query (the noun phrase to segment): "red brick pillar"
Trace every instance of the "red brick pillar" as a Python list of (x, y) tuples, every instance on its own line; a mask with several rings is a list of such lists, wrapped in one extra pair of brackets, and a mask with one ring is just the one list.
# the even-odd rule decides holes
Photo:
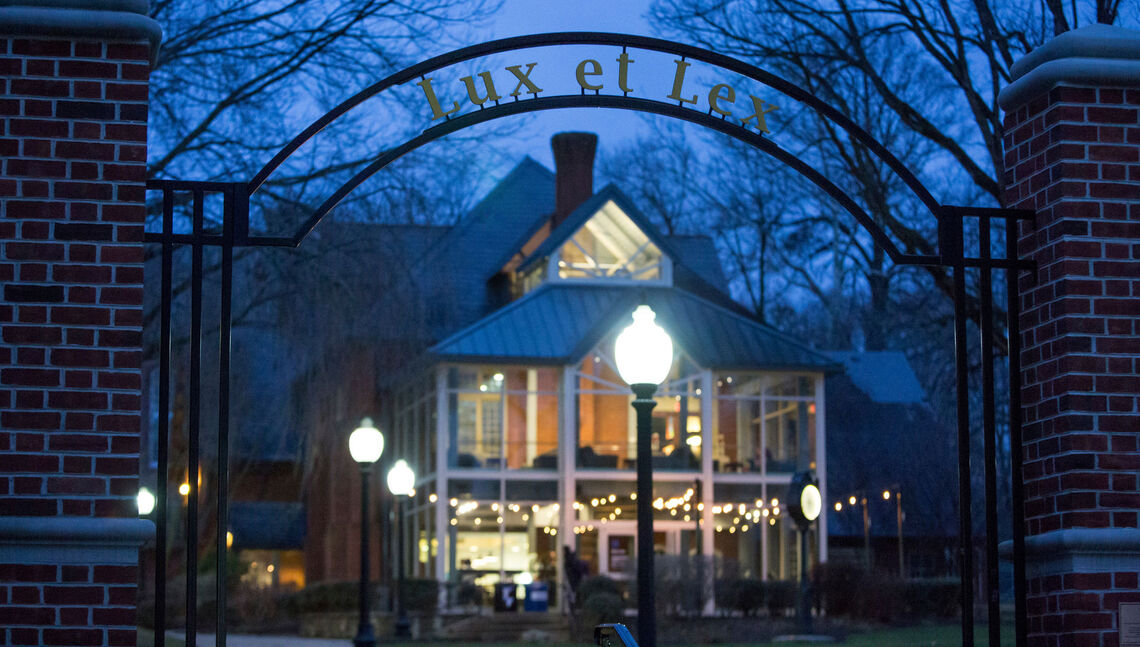
[(1036, 223), (1020, 230), (1019, 253), (1038, 262), (1036, 275), (1021, 278), (1024, 437), (1029, 629), (1031, 645), (1119, 645), (1121, 603), (1139, 603), (1140, 533), (1137, 529), (1140, 415), (1140, 32), (1100, 24), (1062, 34), (1014, 65), (1014, 80), (999, 96), (1005, 115), (1006, 202), (1010, 206), (1037, 210)]
[(14, 645), (135, 645), (138, 547), (154, 526), (137, 518), (135, 503), (139, 462), (142, 273), (148, 74), (161, 31), (146, 15), (147, 0), (44, 0), (0, 9), (0, 339), (0, 643)]

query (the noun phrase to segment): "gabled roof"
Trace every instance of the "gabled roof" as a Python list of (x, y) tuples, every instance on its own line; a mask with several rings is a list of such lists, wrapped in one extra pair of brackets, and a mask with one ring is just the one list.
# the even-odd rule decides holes
[(662, 236), (658, 230), (615, 185), (609, 184), (581, 204), (561, 223), (531, 255), (520, 264), (519, 271), (525, 272), (542, 259), (547, 258), (569, 239), (589, 220), (609, 202), (613, 201), (653, 243), (675, 263), (684, 262), (678, 252), (666, 238)]
[(898, 351), (859, 352), (842, 352), (832, 351), (825, 354), (838, 362), (843, 363), (846, 373), (856, 388), (868, 396), (872, 402), (884, 404), (921, 404), (925, 399), (925, 394), (904, 354)]
[(554, 283), (541, 287), (434, 346), (430, 351), (440, 361), (505, 363), (570, 364), (577, 361), (626, 319), (644, 294), (649, 304), (658, 314), (658, 322), (670, 333), (676, 344), (701, 366), (716, 369), (747, 370), (781, 369), (786, 370), (838, 370), (835, 362), (774, 329), (686, 291), (675, 288), (652, 288)]

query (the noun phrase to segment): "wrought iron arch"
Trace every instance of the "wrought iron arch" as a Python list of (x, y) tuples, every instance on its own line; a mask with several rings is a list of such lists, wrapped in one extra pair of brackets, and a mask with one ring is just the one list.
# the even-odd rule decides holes
[[(188, 473), (196, 473), (199, 460), (198, 432), (201, 391), (203, 252), (206, 246), (220, 249), (220, 287), (218, 367), (218, 458), (228, 466), (231, 304), (234, 247), (296, 247), (333, 208), (364, 181), (409, 152), (461, 129), (512, 115), (566, 108), (611, 108), (657, 114), (690, 122), (738, 139), (767, 154), (814, 183), (851, 215), (896, 264), (939, 266), (952, 270), (955, 317), (959, 499), (959, 553), (963, 645), (973, 645), (973, 548), (966, 279), (967, 268), (978, 271), (982, 375), (987, 583), (991, 646), (1000, 642), (997, 585), (996, 429), (993, 360), (992, 271), (1006, 272), (1011, 472), (1017, 645), (1025, 645), (1026, 609), (1021, 439), (1018, 274), (1034, 265), (1017, 257), (1016, 236), (1009, 235), (997, 257), (991, 247), (991, 227), (1000, 222), (1008, 233), (1034, 217), (1031, 211), (942, 205), (897, 157), (845, 114), (791, 82), (751, 64), (698, 47), (642, 36), (592, 32), (562, 32), (501, 39), (456, 50), (401, 70), (356, 93), (305, 128), (248, 181), (230, 182), (150, 180), (147, 189), (162, 192), (161, 231), (146, 233), (146, 241), (161, 245), (161, 324), (159, 353), (158, 474), (167, 475), (170, 396), (172, 257), (175, 247), (191, 247), (191, 357), (187, 400), (191, 414)], [(329, 196), (289, 238), (252, 234), (249, 230), (249, 199), (290, 156), (340, 117), (381, 92), (455, 64), (502, 52), (561, 45), (603, 45), (659, 52), (706, 63), (756, 81), (804, 105), (833, 122), (890, 168), (938, 221), (938, 255), (904, 253), (859, 204), (822, 173), (760, 133), (708, 113), (662, 101), (637, 97), (585, 93), (516, 99), (451, 117), (384, 151)], [(155, 644), (164, 644), (166, 523), (158, 523), (155, 582)], [(229, 468), (217, 474), (217, 549), (219, 573), (225, 570)], [(189, 573), (197, 568), (197, 483), (189, 478), (186, 561)], [(207, 193), (223, 195), (222, 231), (206, 232), (204, 214)], [(175, 195), (190, 193), (191, 233), (174, 231)], [(219, 645), (225, 645), (226, 578), (216, 578), (216, 608)], [(187, 643), (196, 637), (196, 578), (187, 578)], [(977, 223), (978, 253), (966, 255), (964, 232), (968, 220)], [(167, 482), (159, 478), (155, 519), (166, 520)]]

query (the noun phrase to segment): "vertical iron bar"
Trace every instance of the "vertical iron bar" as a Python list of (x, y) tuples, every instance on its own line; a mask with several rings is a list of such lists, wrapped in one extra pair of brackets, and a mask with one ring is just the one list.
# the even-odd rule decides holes
[(653, 396), (657, 387), (653, 384), (636, 384), (630, 385), (636, 397), (632, 404), (636, 412), (637, 452), (637, 488), (638, 500), (637, 517), (638, 539), (637, 543), (638, 577), (638, 643), (640, 647), (656, 647), (654, 572), (654, 540), (652, 496), (653, 492), (651, 433), (651, 413), (656, 404)]
[(203, 225), (204, 193), (200, 188), (193, 191), (193, 231), (191, 281), (191, 330), (190, 347), (188, 465), (187, 481), (189, 488), (187, 507), (186, 574), (187, 609), (186, 614), (186, 644), (196, 646), (197, 628), (196, 624), (197, 580), (198, 490), (200, 411), (201, 347), (201, 330), (203, 278), (202, 273), (204, 245), (201, 240)]
[[(1021, 390), (1022, 386), (1021, 361), (1019, 270), (1011, 269), (1006, 270), (1007, 292), (1007, 324), (1008, 344), (1011, 495), (1015, 608), (1015, 644), (1019, 647), (1027, 646), (1027, 617), (1024, 504)], [(1019, 224), (1015, 218), (1006, 218), (1006, 258), (1012, 261), (1018, 260), (1017, 240), (1019, 233)]]
[(169, 455), (168, 451), (170, 407), (169, 397), (170, 387), (170, 364), (172, 292), (172, 257), (174, 249), (169, 237), (173, 232), (173, 195), (171, 190), (163, 190), (163, 210), (161, 231), (164, 237), (161, 254), (161, 281), (160, 332), (159, 351), (160, 355), (159, 376), (158, 428), (155, 440), (157, 444), (156, 506), (155, 597), (154, 641), (155, 647), (165, 647), (166, 613), (166, 564), (168, 535), (167, 531)]
[(216, 503), (217, 566), (215, 579), (216, 593), (216, 647), (226, 647), (226, 625), (228, 538), (229, 438), (231, 325), (234, 223), (237, 216), (235, 203), (239, 192), (244, 194), (244, 183), (233, 188), (224, 195), (223, 224), (221, 254), (221, 272), (219, 328), (219, 366), (217, 476)]
[(991, 258), (991, 223), (988, 216), (980, 216), (979, 221), (979, 238), (981, 262), (979, 279), (980, 303), (980, 339), (982, 360), (983, 432), (986, 547), (986, 586), (989, 647), (1001, 647), (1001, 633), (999, 571), (997, 500), (995, 401), (993, 365), (994, 360), (993, 339), (992, 277)]
[(958, 219), (944, 230), (949, 234), (945, 254), (952, 256), (954, 287), (955, 323), (954, 328), (957, 395), (957, 427), (959, 494), (959, 552), (962, 640), (964, 647), (974, 647), (973, 608), (972, 504), (970, 454), (969, 400), (966, 280), (963, 243), (963, 222)]

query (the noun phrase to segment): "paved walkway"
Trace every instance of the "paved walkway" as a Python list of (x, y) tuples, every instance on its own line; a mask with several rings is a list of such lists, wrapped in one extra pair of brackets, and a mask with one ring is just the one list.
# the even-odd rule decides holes
[[(352, 644), (352, 640), (340, 639), (308, 638), (293, 636), (280, 636), (228, 634), (226, 640), (227, 647), (348, 647)], [(216, 637), (212, 634), (197, 634), (197, 647), (213, 647), (216, 643)], [(168, 632), (169, 636), (175, 637), (181, 640), (185, 640), (185, 634), (181, 632)]]

